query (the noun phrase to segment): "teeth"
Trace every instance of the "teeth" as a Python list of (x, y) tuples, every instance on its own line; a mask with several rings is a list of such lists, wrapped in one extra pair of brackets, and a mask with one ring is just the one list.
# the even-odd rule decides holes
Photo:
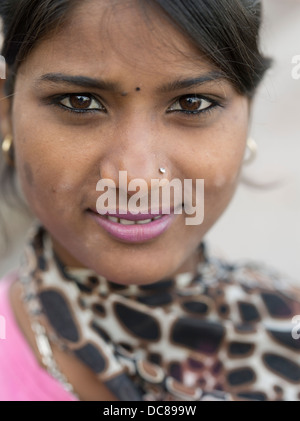
[(143, 224), (147, 224), (159, 219), (162, 218), (162, 215), (159, 215), (151, 219), (141, 220), (137, 221), (133, 221), (119, 218), (107, 215), (108, 220), (115, 223), (119, 223), (123, 225), (128, 225)]
[(112, 222), (117, 222), (115, 223), (119, 222), (119, 219), (115, 217), (112, 217), (108, 215), (107, 218)]
[(128, 220), (124, 219), (121, 219), (119, 220), (121, 224), (126, 225), (134, 225), (135, 223), (135, 221)]
[(151, 219), (148, 219), (144, 220), (136, 221), (137, 224), (146, 224), (151, 222), (153, 220)]

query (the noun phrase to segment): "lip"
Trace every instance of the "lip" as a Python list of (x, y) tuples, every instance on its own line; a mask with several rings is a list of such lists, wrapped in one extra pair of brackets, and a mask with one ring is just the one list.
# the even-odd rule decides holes
[[(169, 209), (165, 211), (163, 210), (157, 210), (156, 212), (152, 213), (143, 213), (133, 214), (125, 210), (122, 214), (120, 211), (116, 213), (113, 213), (109, 211), (106, 214), (112, 217), (115, 217), (119, 219), (125, 219), (131, 221), (139, 221), (143, 220), (152, 219), (158, 216), (164, 215), (166, 214), (170, 214), (174, 213), (174, 209)], [(92, 210), (94, 213), (98, 214), (100, 213), (93, 209)]]
[(88, 212), (95, 222), (116, 239), (131, 243), (142, 243), (157, 238), (169, 228), (176, 216), (174, 213), (166, 214), (162, 214), (161, 212), (154, 214), (142, 214), (134, 215), (129, 213), (123, 214), (119, 213), (109, 214), (109, 216), (124, 219), (131, 221), (140, 221), (154, 218), (161, 215), (161, 218), (145, 224), (126, 225), (116, 222), (111, 221), (105, 216), (103, 216), (93, 210), (89, 210)]

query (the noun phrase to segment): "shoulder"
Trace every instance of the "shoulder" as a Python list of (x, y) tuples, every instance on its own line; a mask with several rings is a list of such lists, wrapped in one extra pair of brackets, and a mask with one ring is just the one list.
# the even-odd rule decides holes
[(0, 320), (1, 324), (0, 329), (0, 369), (1, 373), (0, 382), (0, 401), (7, 400), (15, 400), (14, 397), (17, 397), (18, 393), (17, 391), (20, 387), (20, 379), (16, 374), (19, 361), (15, 353), (21, 351), (21, 355), (24, 355), (22, 351), (23, 347), (22, 339), (10, 304), (10, 290), (17, 277), (16, 273), (11, 274), (7, 275), (0, 281)]
[(219, 296), (218, 301), (222, 301), (227, 308), (231, 310), (230, 318), (240, 322), (255, 322), (264, 320), (280, 322), (282, 320), (291, 321), (294, 316), (300, 315), (300, 279), (299, 284), (288, 276), (263, 263), (251, 261), (247, 261), (229, 262), (219, 257), (209, 256), (206, 262), (200, 271), (203, 281), (209, 291), (209, 295)]
[(219, 350), (223, 364), (226, 369), (226, 379), (228, 386), (234, 393), (239, 387), (243, 397), (252, 397), (254, 392), (270, 400), (300, 400), (300, 367), (299, 363), (300, 349), (300, 285), (293, 281), (287, 276), (263, 264), (255, 262), (240, 262), (230, 263), (219, 258), (209, 258), (203, 266), (203, 272), (200, 271), (205, 293), (211, 304), (211, 319), (218, 322), (223, 328), (223, 336), (220, 342)]
[(13, 272), (0, 280), (0, 374), (0, 401), (22, 401), (73, 400), (73, 397), (60, 386), (44, 369), (40, 367), (35, 358), (31, 348), (20, 329), (11, 306), (10, 294), (13, 283), (18, 279), (17, 272)]

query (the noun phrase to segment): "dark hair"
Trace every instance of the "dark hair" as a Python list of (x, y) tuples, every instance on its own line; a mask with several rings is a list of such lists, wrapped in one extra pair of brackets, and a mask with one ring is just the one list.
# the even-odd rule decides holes
[[(144, 6), (151, 5), (157, 7), (186, 35), (192, 40), (203, 56), (203, 54), (220, 69), (236, 88), (239, 93), (252, 97), (265, 72), (270, 65), (270, 61), (259, 52), (259, 31), (261, 23), (261, 0), (146, 0), (138, 0)], [(60, 26), (68, 16), (68, 11), (77, 4), (79, 0), (1, 0), (0, 13), (3, 19), (3, 27), (4, 39), (2, 54), (5, 58), (8, 67), (6, 89), (7, 96), (12, 94), (14, 89), (14, 79), (20, 64), (37, 44), (54, 30)], [(8, 170), (7, 178), (11, 179), (12, 170)]]
[(261, 0), (170, 0), (154, 0), (181, 29), (187, 35), (191, 38), (202, 53), (222, 71), (240, 93), (252, 97), (270, 64), (270, 60), (262, 55), (259, 49), (259, 34), (262, 16)]
[[(270, 63), (259, 51), (259, 31), (261, 23), (261, 0), (147, 0), (147, 4), (158, 5), (165, 13), (181, 30), (184, 34), (189, 36), (202, 53), (206, 55), (208, 59), (217, 65), (232, 82), (239, 92), (252, 96)], [(3, 19), (4, 42), (2, 52), (8, 66), (12, 70), (9, 75), (15, 73), (20, 63), (24, 60), (31, 49), (54, 29), (63, 23), (69, 9), (77, 4), (79, 0), (1, 0), (0, 13)], [(8, 84), (8, 92), (13, 89), (13, 84)], [(140, 0), (140, 4), (146, 1)], [(11, 76), (8, 82), (12, 82)]]

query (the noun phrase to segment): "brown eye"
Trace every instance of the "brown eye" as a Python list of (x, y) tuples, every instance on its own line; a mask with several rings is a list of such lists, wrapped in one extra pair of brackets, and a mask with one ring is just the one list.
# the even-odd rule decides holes
[(184, 113), (199, 114), (207, 109), (208, 109), (213, 106), (213, 102), (199, 96), (193, 95), (186, 95), (181, 97), (170, 107), (168, 111), (180, 111)]
[(196, 111), (200, 108), (203, 100), (197, 97), (187, 96), (179, 99), (179, 103), (182, 109), (188, 111)]
[(103, 111), (105, 110), (104, 106), (92, 96), (88, 95), (76, 94), (72, 94), (64, 97), (60, 102), (60, 104), (67, 108), (68, 108), (73, 111), (87, 111), (98, 110)]
[(90, 97), (79, 95), (73, 95), (71, 96), (70, 97), (70, 103), (73, 108), (81, 109), (85, 109), (89, 108), (92, 102), (92, 100)]

